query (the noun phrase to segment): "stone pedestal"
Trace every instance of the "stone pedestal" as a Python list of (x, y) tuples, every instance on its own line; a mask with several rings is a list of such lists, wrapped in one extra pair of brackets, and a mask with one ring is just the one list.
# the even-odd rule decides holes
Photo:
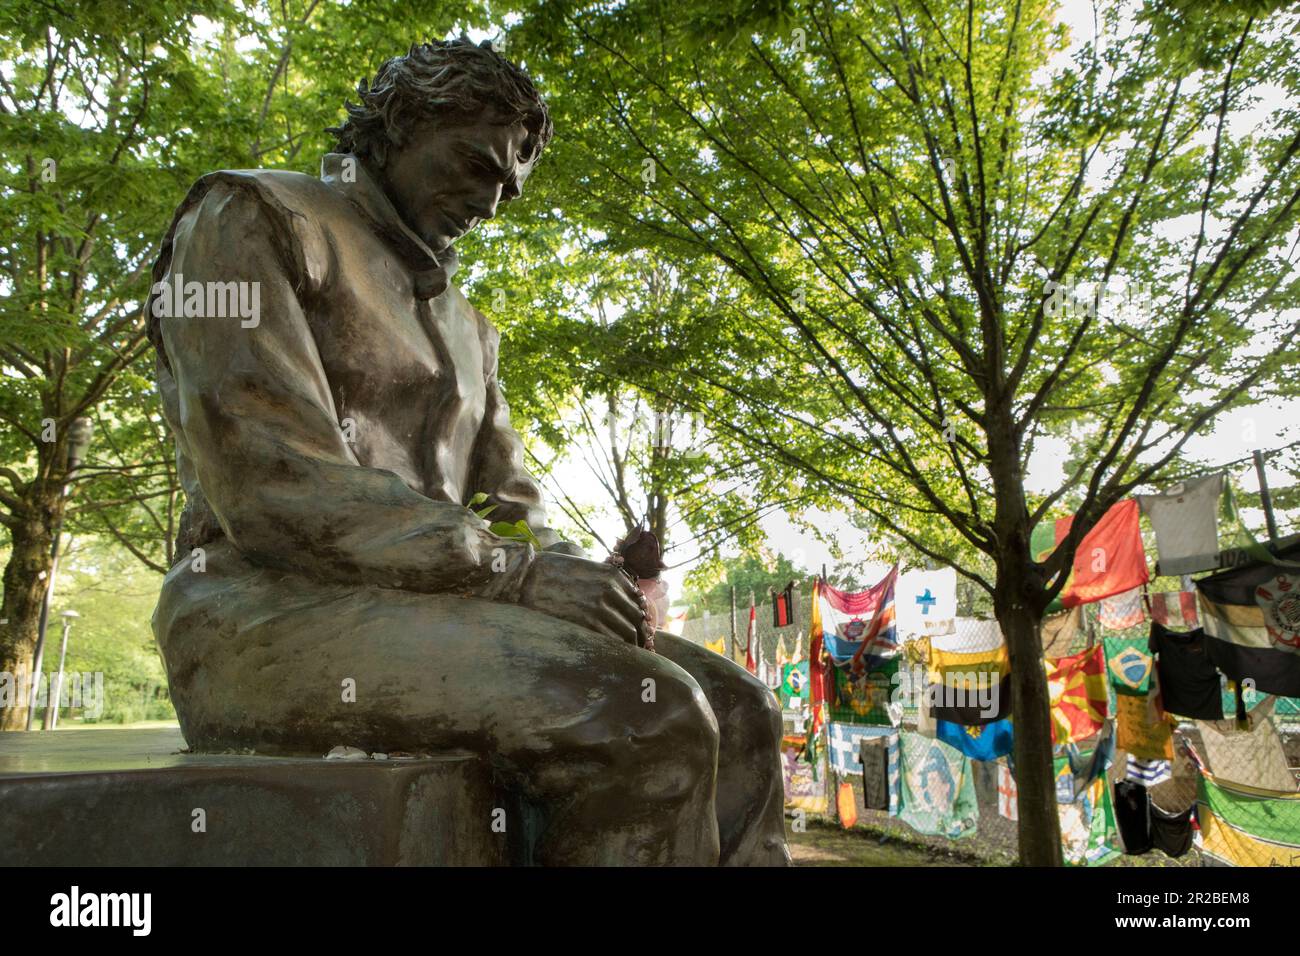
[(493, 808), (505, 806), (494, 789), (490, 769), (472, 753), (450, 752), (419, 760), (355, 761), (233, 755), (189, 755), (178, 729), (153, 730), (83, 730), (0, 734), (0, 865), (102, 866), (188, 865), (501, 865), (510, 862), (515, 835), (492, 832)]

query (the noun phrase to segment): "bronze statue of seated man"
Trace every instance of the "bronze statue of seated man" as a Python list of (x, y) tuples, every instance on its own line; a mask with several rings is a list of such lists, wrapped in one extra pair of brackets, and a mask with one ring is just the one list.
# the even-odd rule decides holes
[[(730, 660), (660, 631), (647, 651), (644, 600), (628, 574), (587, 557), (546, 528), (540, 491), (526, 471), (497, 377), (499, 334), (450, 281), (456, 262), (453, 243), (519, 193), (553, 130), (546, 108), (527, 76), (490, 48), (463, 40), (423, 44), (385, 64), (348, 112), (320, 177), (270, 170), (221, 171), (200, 179), (180, 206), (162, 245), (147, 308), (161, 394), (187, 498), (176, 563), (163, 585), (153, 624), (184, 735), (194, 751), (249, 749), (268, 754), (322, 754), (339, 744), (380, 752), (468, 748), (491, 761), (495, 775), (530, 808), (530, 859), (543, 864), (786, 864), (778, 712), (772, 693)], [(543, 547), (495, 535), (466, 505), (485, 492), (494, 520), (527, 521)]]

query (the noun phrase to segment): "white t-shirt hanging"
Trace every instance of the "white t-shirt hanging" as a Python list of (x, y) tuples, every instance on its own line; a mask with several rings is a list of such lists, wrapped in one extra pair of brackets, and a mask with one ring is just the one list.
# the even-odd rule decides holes
[(1136, 495), (1142, 512), (1148, 516), (1156, 535), (1158, 558), (1158, 573), (1162, 575), (1178, 575), (1218, 568), (1217, 516), (1219, 499), (1222, 492), (1224, 475), (1219, 473), (1178, 483), (1158, 494)]

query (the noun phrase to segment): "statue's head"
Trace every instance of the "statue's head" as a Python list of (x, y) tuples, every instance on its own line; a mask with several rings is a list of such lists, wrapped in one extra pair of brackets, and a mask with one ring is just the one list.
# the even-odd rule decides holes
[(525, 181), (553, 132), (548, 112), (529, 77), (486, 44), (478, 45), (465, 39), (415, 44), (407, 55), (385, 61), (371, 83), (362, 79), (358, 88), (361, 104), (345, 103), (348, 118), (342, 126), (330, 129), (337, 139), (337, 151), (355, 153), (376, 176), (403, 219), (435, 251), (442, 251), (484, 219), (493, 218), (500, 204), (520, 196)]

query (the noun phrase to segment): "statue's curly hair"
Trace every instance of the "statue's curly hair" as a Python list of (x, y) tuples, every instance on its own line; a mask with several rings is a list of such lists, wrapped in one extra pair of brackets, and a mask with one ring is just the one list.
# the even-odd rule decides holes
[(358, 85), (359, 105), (346, 101), (344, 106), (349, 118), (340, 126), (326, 129), (336, 137), (336, 150), (368, 157), (382, 164), (390, 146), (402, 146), (414, 120), (427, 117), (442, 122), (492, 117), (505, 124), (522, 123), (529, 134), (521, 149), (521, 161), (534, 162), (554, 133), (547, 108), (528, 76), (493, 49), (490, 40), (478, 45), (464, 36), (458, 39), (414, 44), (407, 55), (387, 59), (370, 83), (363, 78)]

